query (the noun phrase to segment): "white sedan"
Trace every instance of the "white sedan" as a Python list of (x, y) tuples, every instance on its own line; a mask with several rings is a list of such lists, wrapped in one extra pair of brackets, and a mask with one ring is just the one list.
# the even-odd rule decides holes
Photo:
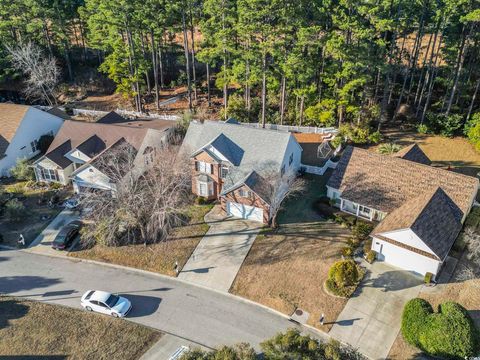
[(132, 307), (131, 302), (125, 298), (108, 292), (102, 291), (88, 290), (90, 291), (85, 292), (81, 299), (81, 305), (88, 311), (93, 311), (113, 316), (114, 317), (124, 317), (128, 314)]

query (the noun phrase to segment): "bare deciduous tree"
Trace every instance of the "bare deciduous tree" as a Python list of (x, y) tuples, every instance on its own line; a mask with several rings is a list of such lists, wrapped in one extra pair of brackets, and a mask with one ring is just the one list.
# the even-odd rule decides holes
[(464, 232), (464, 237), (466, 244), (467, 242), (468, 252), (467, 257), (471, 260), (475, 259), (480, 260), (480, 234), (476, 233), (475, 229), (471, 227), (466, 227), (466, 228)]
[(152, 150), (155, 156), (147, 159), (145, 154), (138, 154), (132, 146), (126, 144), (102, 155), (94, 165), (98, 170), (107, 175), (115, 190), (111, 192), (107, 191), (90, 191), (82, 194), (82, 205), (90, 210), (87, 215), (87, 219), (92, 220), (94, 225), (86, 237), (92, 237), (108, 246), (116, 246), (126, 244), (141, 243), (145, 244), (159, 242), (166, 239), (172, 228), (183, 221), (181, 209), (187, 204), (190, 192), (190, 177), (189, 164), (187, 159), (179, 155), (176, 147), (169, 146), (159, 150)]
[(38, 46), (30, 42), (13, 47), (5, 46), (10, 55), (13, 67), (26, 75), (24, 93), (26, 97), (47, 102), (51, 106), (57, 103), (54, 93), (55, 88), (59, 81), (60, 75), (60, 70), (54, 57), (44, 55)]

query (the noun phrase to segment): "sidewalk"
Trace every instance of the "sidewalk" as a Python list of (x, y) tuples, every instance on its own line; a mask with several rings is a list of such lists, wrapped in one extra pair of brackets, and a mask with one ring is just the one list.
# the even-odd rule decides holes
[(200, 348), (204, 350), (209, 350), (209, 349), (190, 341), (183, 339), (180, 337), (168, 334), (164, 334), (159, 341), (150, 348), (139, 360), (169, 360), (172, 355), (179, 349), (184, 345), (190, 349)]

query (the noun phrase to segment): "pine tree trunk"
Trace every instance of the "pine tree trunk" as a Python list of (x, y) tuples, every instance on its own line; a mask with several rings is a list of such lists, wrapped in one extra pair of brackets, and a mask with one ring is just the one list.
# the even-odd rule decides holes
[(480, 78), (479, 78), (476, 83), (475, 90), (472, 96), (471, 102), (469, 107), (467, 115), (465, 119), (465, 122), (468, 122), (470, 119), (471, 113), (472, 113), (476, 98), (478, 91), (480, 87)]
[(192, 62), (193, 85), (194, 95), (194, 100), (197, 101), (197, 88), (196, 69), (195, 48), (194, 32), (193, 19), (193, 15), (191, 11), (190, 12), (190, 29), (192, 46), (191, 50)]
[(164, 89), (165, 88), (164, 75), (164, 64), (162, 48), (161, 36), (160, 35), (158, 42), (158, 64), (160, 80), (160, 89)]
[(304, 112), (304, 107), (305, 95), (303, 95), (301, 96), (300, 105), (300, 111), (299, 122), (299, 126), (302, 126), (303, 122)]
[(284, 121), (285, 112), (286, 98), (286, 78), (285, 74), (282, 74), (281, 87), (281, 93), (280, 112), (280, 124), (283, 125)]
[(450, 113), (458, 83), (459, 76), (462, 70), (463, 65), (465, 57), (465, 48), (466, 38), (465, 25), (462, 32), (462, 37), (456, 64), (454, 75), (454, 79), (452, 88), (446, 110), (445, 114), (446, 118)]
[(212, 106), (211, 101), (211, 97), (210, 80), (210, 67), (208, 61), (206, 64), (206, 68), (207, 86), (207, 96), (208, 106), (210, 107)]
[[(430, 35), (425, 55), (422, 62), (422, 70), (421, 70), (419, 79), (417, 84), (417, 88), (415, 94), (414, 103), (414, 107), (415, 105), (416, 107), (420, 92), (424, 79), (424, 77), (426, 70), (426, 63), (433, 37), (434, 37), (434, 35), (436, 40), (436, 36), (437, 32), (435, 32), (435, 36), (433, 33), (431, 34)], [(433, 49), (432, 52), (433, 54)]]
[(186, 24), (185, 13), (185, 9), (183, 9), (182, 14), (183, 39), (184, 43), (184, 51), (186, 62), (187, 87), (187, 92), (189, 108), (191, 111), (193, 107), (192, 104), (191, 82), (190, 75), (190, 63), (188, 45), (187, 31)]
[(155, 99), (156, 109), (159, 110), (159, 91), (158, 72), (157, 55), (155, 38), (153, 29), (150, 29), (150, 34), (152, 49), (151, 53), (152, 57), (152, 62), (154, 78), (155, 94)]
[[(144, 37), (142, 31), (140, 34), (141, 46), (142, 54), (144, 59), (147, 60), (147, 56), (145, 48)], [(147, 86), (147, 92), (149, 96), (151, 93), (151, 86), (150, 81), (149, 74), (147, 70), (146, 69), (144, 73), (145, 77)]]
[(267, 57), (265, 49), (264, 52), (262, 62), (262, 108), (261, 119), (262, 127), (265, 128), (266, 122), (266, 67)]

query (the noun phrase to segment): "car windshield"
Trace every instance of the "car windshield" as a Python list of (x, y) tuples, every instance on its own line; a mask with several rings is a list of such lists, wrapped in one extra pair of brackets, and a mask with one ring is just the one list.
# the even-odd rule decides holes
[(59, 233), (55, 239), (54, 240), (55, 243), (64, 243), (66, 239), (67, 234), (65, 233)]
[(112, 307), (118, 302), (119, 298), (118, 296), (111, 294), (109, 297), (106, 301), (107, 306)]

